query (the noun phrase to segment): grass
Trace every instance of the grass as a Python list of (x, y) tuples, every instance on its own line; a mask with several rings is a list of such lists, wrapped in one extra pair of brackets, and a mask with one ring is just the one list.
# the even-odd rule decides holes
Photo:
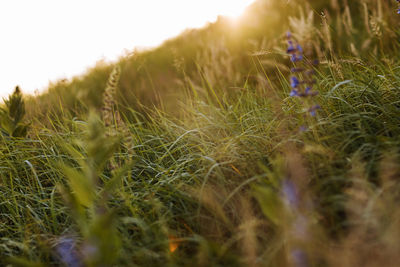
[[(51, 85), (48, 92), (38, 96), (25, 98), (26, 116), (14, 124), (28, 127), (27, 133), (15, 138), (2, 130), (0, 149), (0, 264), (14, 266), (348, 266), (395, 266), (399, 259), (399, 214), (398, 210), (400, 126), (400, 68), (398, 50), (399, 25), (395, 2), (357, 1), (333, 1), (329, 4), (319, 2), (271, 1), (259, 1), (248, 10), (247, 19), (234, 30), (226, 32), (229, 22), (221, 20), (205, 29), (188, 32), (154, 50), (128, 56), (113, 65), (99, 64), (83, 76)], [(319, 94), (312, 99), (322, 107), (316, 117), (308, 116), (302, 99), (290, 96), (290, 62), (285, 52), (285, 32), (289, 29), (297, 41), (321, 61), (314, 76)], [(6, 109), (0, 115), (6, 118), (11, 113)], [(265, 18), (266, 7), (271, 16)]]

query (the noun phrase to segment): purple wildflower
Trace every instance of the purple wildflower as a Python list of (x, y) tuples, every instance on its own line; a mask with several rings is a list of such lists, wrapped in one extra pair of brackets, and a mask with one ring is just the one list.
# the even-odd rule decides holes
[(290, 92), (290, 96), (292, 97), (295, 96), (299, 96), (299, 92), (295, 89), (294, 89)]
[(302, 60), (303, 58), (304, 57), (300, 54), (296, 55), (297, 54), (292, 54), (291, 57), (291, 61), (293, 62), (297, 62)]
[(300, 126), (299, 130), (300, 132), (304, 132), (308, 130), (309, 129), (305, 126), (304, 125)]
[[(319, 93), (316, 91), (312, 91), (312, 87), (317, 82), (312, 78), (315, 73), (314, 69), (311, 67), (319, 64), (319, 60), (313, 60), (311, 61), (307, 60), (303, 61), (303, 48), (297, 41), (292, 39), (292, 34), (289, 32), (286, 33), (287, 39), (288, 44), (287, 53), (290, 57), (290, 60), (294, 63), (294, 67), (290, 69), (292, 73), (304, 73), (305, 79), (299, 80), (298, 76), (292, 76), (290, 79), (290, 84), (293, 89), (291, 90), (290, 95), (292, 97), (309, 97), (317, 95)], [(315, 105), (308, 109), (308, 110), (312, 116), (316, 116), (316, 110), (321, 108), (319, 105)], [(299, 62), (298, 64), (295, 62)]]
[(311, 109), (310, 107), (308, 111), (310, 112), (311, 116), (315, 117), (316, 116), (316, 112), (318, 109), (322, 109), (321, 108), (319, 105), (315, 105), (311, 107)]
[(291, 79), (291, 87), (293, 88), (297, 88), (299, 86), (300, 82), (295, 76), (292, 76)]
[(291, 56), (290, 58), (292, 62), (297, 62), (303, 60), (303, 51), (302, 47), (298, 44), (294, 45), (294, 43), (291, 38), (293, 37), (289, 31), (287, 34), (288, 43), (288, 47), (286, 51), (288, 55), (289, 53)]
[(321, 62), (317, 59), (316, 59), (312, 61), (312, 65), (319, 65), (320, 63)]
[(282, 192), (284, 200), (292, 207), (296, 208), (299, 204), (298, 193), (297, 189), (295, 185), (291, 180), (287, 179), (285, 179), (282, 184)]
[(285, 51), (289, 54), (293, 54), (296, 53), (297, 50), (296, 49), (294, 46), (292, 41), (290, 40), (289, 39), (288, 44), (289, 45), (287, 51)]
[(299, 267), (305, 267), (309, 266), (309, 263), (308, 258), (306, 254), (303, 250), (299, 249), (295, 249), (291, 251), (291, 257), (293, 261), (294, 265), (294, 266)]
[(303, 53), (303, 51), (302, 47), (298, 44), (297, 45), (297, 50), (299, 53)]
[(307, 87), (306, 87), (305, 91), (304, 96), (314, 96), (318, 95), (318, 92), (316, 91), (311, 91), (312, 89), (313, 88), (309, 86)]
[(296, 51), (296, 50), (293, 46), (289, 46), (286, 52), (289, 54), (295, 53)]
[[(300, 204), (299, 194), (295, 184), (290, 179), (285, 179), (282, 183), (282, 193), (284, 200), (289, 207), (294, 211), (294, 214), (299, 214), (293, 222), (291, 226), (291, 234), (298, 240), (306, 240), (307, 236), (308, 223), (306, 217), (298, 213), (298, 209)], [(290, 256), (292, 263), (293, 261), (293, 266), (300, 267), (305, 267), (309, 266), (308, 259), (307, 255), (304, 250), (297, 247), (290, 251)]]
[(56, 246), (56, 251), (61, 261), (65, 266), (72, 267), (79, 267), (83, 266), (80, 259), (79, 260), (78, 254), (75, 247), (76, 244), (74, 239), (62, 237), (59, 242)]

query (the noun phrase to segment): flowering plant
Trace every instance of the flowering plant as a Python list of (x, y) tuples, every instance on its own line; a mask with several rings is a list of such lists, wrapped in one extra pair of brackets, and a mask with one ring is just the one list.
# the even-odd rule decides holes
[(307, 105), (307, 110), (312, 117), (316, 116), (317, 110), (322, 108), (317, 104), (313, 104), (309, 99), (314, 96), (318, 95), (318, 92), (313, 90), (313, 86), (316, 82), (313, 76), (315, 72), (313, 67), (319, 64), (318, 60), (311, 61), (305, 58), (303, 54), (303, 49), (301, 45), (293, 40), (292, 34), (288, 31), (287, 36), (288, 47), (286, 51), (290, 58), (290, 59), (294, 66), (291, 70), (292, 75), (290, 79), (290, 86), (292, 87), (292, 91), (290, 93), (290, 97), (298, 97), (306, 99)]
[(400, 0), (395, 0), (397, 1), (399, 6), (397, 10), (397, 14), (400, 14)]

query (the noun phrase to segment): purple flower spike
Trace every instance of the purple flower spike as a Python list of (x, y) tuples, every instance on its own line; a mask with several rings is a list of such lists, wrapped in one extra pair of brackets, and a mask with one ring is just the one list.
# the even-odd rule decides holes
[(298, 192), (296, 187), (294, 183), (290, 180), (289, 179), (285, 179), (282, 184), (282, 192), (284, 200), (285, 201), (292, 207), (294, 208), (298, 206), (299, 202), (298, 196)]
[(298, 79), (294, 76), (292, 76), (291, 79), (291, 86), (292, 88), (296, 88), (298, 87), (300, 83)]
[(294, 266), (299, 267), (306, 267), (310, 266), (309, 263), (308, 258), (306, 254), (303, 250), (299, 249), (295, 249), (291, 251), (291, 255), (294, 265)]
[(315, 105), (311, 108), (316, 110), (318, 109), (321, 109), (321, 106), (319, 105)]
[(316, 116), (316, 112), (319, 108), (320, 109), (322, 108), (318, 105), (315, 105), (311, 107), (308, 111), (310, 112), (311, 116), (315, 117)]
[(299, 53), (303, 53), (303, 51), (302, 47), (298, 44), (297, 45), (297, 51), (298, 49)]
[(310, 91), (312, 90), (312, 87), (308, 86), (305, 90), (304, 95), (307, 96), (315, 96), (319, 93), (315, 91), (314, 92)]
[(307, 131), (308, 128), (306, 126), (302, 125), (303, 126), (300, 126), (299, 130), (300, 132), (304, 132)]
[(295, 96), (299, 96), (299, 92), (295, 89), (294, 89), (290, 92), (290, 96), (292, 97)]
[(317, 59), (316, 59), (312, 61), (312, 64), (315, 65), (319, 65), (320, 63), (321, 62)]
[[(294, 66), (290, 70), (293, 76), (290, 79), (290, 86), (293, 88), (290, 92), (290, 97), (298, 97), (305, 98), (314, 96), (318, 95), (318, 91), (313, 91), (313, 85), (317, 82), (312, 78), (316, 71), (312, 68), (320, 63), (318, 59), (312, 60), (305, 59), (303, 54), (304, 50), (302, 46), (294, 39), (293, 40), (292, 35), (290, 31), (286, 32), (288, 47), (286, 51)], [(316, 116), (316, 111), (321, 108), (318, 104), (308, 109), (308, 111), (312, 116)], [(307, 77), (306, 78), (300, 77), (301, 81), (296, 73), (300, 73)], [(400, 4), (400, 0), (396, 0), (399, 2)]]
[(297, 57), (298, 62), (299, 61), (303, 60), (303, 55), (301, 54), (300, 53)]
[(62, 237), (60, 240), (59, 244), (57, 244), (56, 249), (57, 253), (60, 258), (61, 262), (66, 266), (71, 267), (79, 267), (83, 266), (80, 259), (79, 260), (78, 254), (75, 247), (76, 244), (74, 239)]
[(303, 58), (304, 57), (300, 54), (296, 55), (294, 52), (291, 56), (291, 61), (293, 62), (297, 62), (302, 60)]
[(289, 44), (289, 46), (286, 52), (289, 54), (292, 54), (296, 52), (296, 48), (291, 44)]

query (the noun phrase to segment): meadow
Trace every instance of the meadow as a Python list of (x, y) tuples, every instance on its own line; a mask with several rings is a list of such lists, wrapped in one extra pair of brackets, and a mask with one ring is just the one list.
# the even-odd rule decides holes
[(79, 77), (53, 82), (45, 93), (33, 96), (23, 95), (23, 88), (18, 88), (5, 101), (0, 111), (0, 266), (226, 266), (400, 266), (400, 127), (400, 18), (397, 1), (357, 0), (304, 1), (258, 0), (248, 9), (238, 23), (222, 17), (202, 29), (190, 30), (154, 49), (146, 51), (133, 51), (113, 63), (100, 62)]

